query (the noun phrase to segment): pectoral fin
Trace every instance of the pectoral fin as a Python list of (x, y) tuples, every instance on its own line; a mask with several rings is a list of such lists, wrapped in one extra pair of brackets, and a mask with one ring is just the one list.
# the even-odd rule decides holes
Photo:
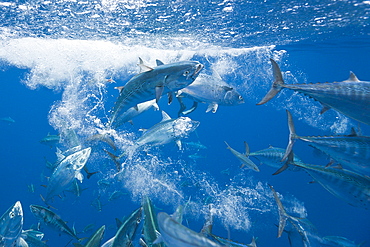
[(207, 114), (209, 111), (213, 111), (211, 112), (214, 113), (216, 112), (218, 108), (218, 104), (215, 103), (211, 103), (211, 105), (210, 103), (206, 111)]
[(164, 87), (162, 86), (156, 86), (155, 90), (156, 98), (156, 103), (158, 103), (158, 102), (161, 97), (164, 90)]

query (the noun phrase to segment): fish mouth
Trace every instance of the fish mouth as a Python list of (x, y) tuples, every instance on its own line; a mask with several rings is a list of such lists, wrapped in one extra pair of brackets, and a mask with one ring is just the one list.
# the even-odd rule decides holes
[(199, 63), (200, 64), (196, 65), (196, 68), (194, 72), (191, 77), (194, 79), (196, 79), (196, 77), (197, 77), (199, 73), (202, 69), (202, 68), (205, 66)]

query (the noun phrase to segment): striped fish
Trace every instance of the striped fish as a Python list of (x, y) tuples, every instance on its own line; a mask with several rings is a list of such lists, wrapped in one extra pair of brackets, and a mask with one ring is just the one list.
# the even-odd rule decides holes
[(136, 107), (138, 104), (155, 98), (157, 103), (162, 95), (168, 93), (170, 101), (172, 97), (171, 93), (187, 86), (193, 82), (197, 77), (200, 71), (203, 67), (203, 65), (195, 61), (183, 61), (164, 65), (161, 61), (157, 60), (157, 67), (153, 68), (144, 65), (142, 60), (140, 58), (140, 67), (142, 72), (130, 79), (123, 88), (119, 86), (120, 94), (114, 106), (109, 124), (111, 128), (117, 128), (122, 122), (119, 116), (132, 107)]
[(244, 141), (246, 151), (245, 154), (243, 154), (237, 151), (230, 147), (228, 143), (226, 142), (224, 143), (227, 145), (227, 149), (229, 149), (234, 156), (239, 159), (240, 162), (242, 163), (241, 168), (242, 168), (245, 166), (249, 169), (253, 170), (257, 172), (259, 172), (260, 171), (258, 167), (248, 158), (249, 154), (249, 147), (247, 143), (245, 142)]
[(351, 135), (327, 136), (299, 136), (296, 134), (294, 125), (291, 113), (287, 110), (288, 120), (288, 124), (290, 133), (289, 138), (289, 143), (285, 154), (283, 159), (285, 159), (292, 149), (295, 141), (298, 139), (307, 142), (312, 146), (320, 150), (342, 165), (346, 166), (351, 169), (356, 171), (362, 173), (370, 174), (370, 137), (366, 136), (358, 136), (353, 129)]
[[(274, 168), (280, 168), (284, 165), (282, 161), (281, 161), (284, 156), (285, 152), (285, 149), (270, 146), (269, 148), (264, 149), (257, 151), (249, 153), (249, 156), (253, 157), (260, 161), (261, 164), (264, 164)], [(299, 157), (295, 155), (294, 158), (294, 162), (302, 162), (300, 158)], [(289, 166), (290, 170), (295, 170), (293, 171), (301, 170), (298, 168), (293, 166)]]
[(306, 164), (302, 163), (296, 163), (292, 162), (293, 158), (293, 152), (291, 152), (288, 157), (288, 161), (287, 162), (304, 169), (310, 176), (332, 194), (340, 199), (344, 200), (352, 206), (361, 207), (368, 209), (370, 208), (370, 177), (366, 176), (344, 169), (340, 169), (315, 165)]
[(304, 94), (320, 102), (323, 106), (322, 113), (331, 108), (332, 108), (343, 114), (360, 122), (370, 125), (370, 82), (366, 81), (360, 81), (351, 71), (349, 79), (341, 82), (308, 84), (285, 84), (282, 75), (281, 71), (278, 65), (274, 60), (270, 59), (273, 68), (274, 82), (269, 92), (265, 96), (257, 105), (263, 104), (267, 102), (271, 99), (284, 88), (287, 88)]
[(44, 223), (51, 228), (56, 229), (56, 230), (67, 234), (78, 240), (80, 240), (76, 235), (74, 231), (71, 230), (65, 222), (61, 218), (61, 217), (49, 209), (42, 206), (36, 205), (30, 205), (30, 209), (32, 213), (39, 221)]

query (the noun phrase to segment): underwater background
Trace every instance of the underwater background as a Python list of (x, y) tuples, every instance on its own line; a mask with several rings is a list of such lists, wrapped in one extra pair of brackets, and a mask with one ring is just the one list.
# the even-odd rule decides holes
[[(277, 60), (287, 84), (344, 81), (352, 70), (360, 80), (370, 81), (369, 59), (370, 53), (370, 1), (226, 1), (115, 1), (38, 1), (0, 1), (0, 118), (12, 118), (0, 120), (0, 202), (1, 214), (17, 201), (21, 201), (24, 213), (24, 230), (38, 223), (28, 208), (32, 204), (45, 205), (40, 195), (45, 196), (50, 171), (46, 162), (56, 162), (56, 147), (66, 151), (68, 145), (65, 140), (51, 146), (39, 142), (46, 136), (60, 134), (67, 127), (73, 129), (85, 147), (92, 146), (92, 153), (86, 165), (91, 172), (99, 171), (81, 184), (81, 195), (66, 191), (50, 203), (54, 211), (83, 237), (87, 237), (103, 224), (107, 226), (103, 243), (116, 233), (115, 218), (122, 218), (141, 205), (142, 196), (149, 195), (158, 212), (173, 213), (178, 205), (187, 203), (183, 224), (197, 232), (203, 227), (210, 203), (215, 210), (213, 233), (245, 244), (257, 237), (257, 246), (289, 246), (287, 235), (277, 238), (278, 211), (268, 183), (282, 196), (283, 204), (292, 215), (309, 218), (320, 236), (342, 236), (364, 246), (370, 246), (370, 213), (366, 209), (352, 206), (328, 192), (303, 171), (288, 171), (272, 176), (276, 169), (265, 165), (259, 166), (260, 172), (240, 168), (240, 163), (226, 148), (225, 142), (242, 153), (245, 140), (252, 152), (271, 146), (285, 148), (288, 142), (288, 129), (285, 109), (291, 110), (297, 133), (303, 135), (324, 135), (349, 134), (352, 127), (370, 136), (370, 127), (350, 119), (332, 109), (321, 115), (321, 104), (303, 95), (284, 90), (264, 106), (256, 105), (269, 89), (273, 80), (270, 58)], [(197, 60), (205, 66), (201, 73), (217, 74), (243, 96), (245, 103), (237, 106), (220, 106), (216, 113), (206, 113), (207, 106), (202, 104), (188, 117), (200, 122), (200, 126), (183, 141), (184, 150), (179, 150), (175, 143), (149, 149), (146, 153), (141, 152), (132, 159), (122, 161), (127, 169), (118, 174), (114, 163), (103, 149), (109, 149), (106, 143), (85, 141), (104, 127), (119, 93), (114, 87), (123, 85), (138, 72), (139, 56), (150, 66), (155, 66), (156, 58), (166, 63), (187, 60)], [(117, 155), (125, 151), (128, 143), (141, 135), (140, 129), (148, 129), (162, 119), (160, 111), (149, 110), (133, 120), (134, 124), (125, 123), (112, 134), (118, 148)], [(306, 164), (328, 165), (329, 159), (302, 142), (297, 142), (293, 150)], [(70, 237), (44, 226), (41, 230), (49, 246), (71, 246)], [(179, 105), (176, 100), (169, 106), (163, 96), (158, 105), (173, 118), (177, 117)], [(201, 148), (185, 144), (190, 142), (203, 144)]]

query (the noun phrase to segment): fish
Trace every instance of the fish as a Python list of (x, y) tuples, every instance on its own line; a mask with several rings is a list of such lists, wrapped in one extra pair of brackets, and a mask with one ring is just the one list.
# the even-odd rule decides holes
[(105, 134), (97, 134), (95, 135), (94, 135), (86, 139), (87, 142), (94, 141), (101, 141), (107, 143), (113, 150), (117, 150), (117, 148), (114, 142), (110, 137), (109, 139), (109, 136)]
[(141, 58), (139, 58), (139, 67), (141, 68), (142, 72), (130, 79), (125, 86), (120, 88), (120, 94), (113, 108), (110, 120), (108, 125), (113, 129), (119, 127), (120, 123), (119, 119), (122, 114), (132, 107), (137, 107), (137, 104), (150, 100), (155, 99), (157, 104), (163, 94), (169, 94), (171, 99), (172, 92), (179, 90), (189, 85), (196, 79), (203, 67), (203, 65), (196, 61), (183, 61), (167, 64), (157, 60), (157, 67), (153, 68), (145, 65), (144, 64)]
[(144, 103), (140, 103), (135, 106), (130, 108), (119, 116), (115, 122), (118, 127), (124, 123), (129, 122), (132, 124), (133, 124), (132, 119), (138, 116), (144, 112), (152, 108), (156, 109), (154, 110), (159, 110), (159, 107), (155, 99), (152, 100), (143, 102)]
[(180, 117), (173, 120), (166, 112), (162, 111), (162, 121), (156, 124), (146, 131), (135, 141), (134, 148), (135, 149), (144, 145), (157, 146), (166, 144), (175, 141), (181, 151), (182, 149), (182, 145), (180, 139), (185, 137), (192, 132), (198, 127), (200, 123), (191, 119), (187, 117)]
[(161, 235), (154, 243), (164, 242), (168, 247), (192, 247), (196, 246), (209, 247), (227, 247), (217, 243), (207, 238), (200, 233), (198, 233), (186, 227), (175, 220), (165, 212), (160, 212), (157, 216), (158, 224), (160, 231)]
[(135, 210), (126, 218), (125, 222), (121, 225), (117, 231), (115, 236), (103, 244), (102, 247), (118, 247), (131, 246), (132, 239), (142, 219), (142, 207), (139, 207), (139, 208)]
[(144, 243), (148, 246), (159, 247), (163, 247), (162, 243), (153, 244), (153, 243), (159, 236), (159, 229), (157, 219), (157, 215), (156, 215), (154, 207), (149, 197), (145, 196), (143, 200), (142, 205), (144, 213), (143, 237), (143, 239)]
[(202, 159), (206, 158), (206, 156), (201, 155), (197, 153), (192, 154), (188, 155), (188, 159), (189, 158), (193, 160)]
[(370, 209), (370, 177), (348, 170), (309, 164), (301, 163), (294, 163), (293, 158), (294, 154), (291, 152), (288, 157), (288, 163), (299, 167), (303, 169), (316, 181), (324, 188), (329, 192), (335, 196), (345, 201), (352, 206), (361, 207), (366, 209)]
[(85, 165), (89, 157), (91, 152), (91, 148), (89, 147), (69, 155), (62, 160), (51, 175), (47, 188), (47, 194), (44, 202), (49, 202), (55, 195), (59, 195), (63, 190), (68, 189), (71, 184), (76, 177), (81, 183), (83, 179), (83, 175), (81, 174), (81, 170)]
[(42, 144), (52, 147), (59, 143), (60, 141), (60, 136), (58, 135), (51, 135), (49, 132), (48, 135), (40, 140), (39, 142)]
[(29, 206), (32, 213), (35, 217), (37, 219), (42, 223), (46, 224), (49, 227), (60, 232), (65, 233), (70, 236), (78, 240), (80, 240), (77, 236), (75, 232), (70, 228), (68, 226), (65, 221), (62, 220), (61, 217), (49, 209), (45, 207), (38, 205), (33, 204)]
[(301, 140), (309, 143), (313, 147), (323, 152), (328, 155), (334, 160), (342, 165), (347, 167), (352, 170), (370, 175), (370, 166), (369, 162), (370, 158), (370, 136), (358, 136), (353, 128), (351, 134), (347, 135), (329, 136), (301, 136), (297, 135), (295, 129), (293, 119), (291, 113), (287, 110), (288, 121), (289, 131), (289, 142), (283, 159), (284, 161), (292, 149), (295, 142), (295, 140)]
[(323, 106), (322, 114), (329, 109), (332, 108), (345, 115), (360, 122), (370, 125), (370, 82), (366, 81), (360, 81), (351, 71), (349, 79), (341, 82), (306, 84), (285, 84), (281, 71), (277, 63), (272, 58), (271, 60), (273, 71), (274, 81), (270, 90), (257, 105), (265, 104), (284, 88), (290, 89), (294, 91), (302, 93), (320, 102)]
[(321, 246), (325, 247), (339, 247), (337, 246), (344, 247), (358, 247), (362, 245), (363, 244), (356, 244), (352, 241), (344, 237), (338, 236), (326, 236), (322, 238)]
[[(260, 161), (261, 164), (264, 164), (274, 168), (280, 168), (285, 164), (282, 164), (282, 157), (283, 159), (285, 153), (285, 149), (270, 146), (269, 148), (264, 149), (257, 151), (249, 153), (249, 157), (253, 157)], [(290, 170), (296, 171), (300, 170), (298, 167), (294, 166), (289, 166)], [(294, 158), (294, 162), (302, 162), (300, 158), (299, 157), (295, 155)]]
[(76, 247), (99, 247), (101, 246), (101, 242), (105, 231), (105, 225), (103, 225), (93, 233), (87, 241), (86, 244), (83, 245), (79, 243), (74, 243), (72, 244)]
[(18, 201), (14, 204), (1, 216), (0, 221), (0, 246), (19, 246), (18, 243), (23, 240), (21, 240), (21, 234), (23, 226), (23, 211), (22, 206), (20, 201)]
[(9, 124), (15, 123), (15, 120), (10, 117), (2, 117), (1, 119), (0, 117), (0, 121), (7, 122)]
[(186, 142), (182, 143), (184, 144), (186, 148), (191, 149), (195, 149), (199, 151), (199, 150), (203, 149), (207, 149), (207, 147), (198, 141), (199, 142)]
[(48, 246), (45, 241), (42, 240), (44, 236), (44, 233), (31, 229), (23, 231), (22, 230), (21, 236), (25, 241), (27, 245), (24, 246), (35, 247), (48, 247)]
[(227, 142), (224, 143), (227, 145), (227, 149), (229, 149), (233, 155), (239, 159), (242, 164), (241, 168), (242, 167), (246, 166), (247, 168), (255, 171), (258, 172), (260, 171), (258, 167), (248, 158), (249, 153), (249, 147), (247, 143), (245, 142), (244, 142), (246, 150), (246, 153), (244, 154), (240, 153), (229, 146)]
[(316, 241), (319, 241), (319, 237), (317, 235), (317, 231), (314, 225), (306, 218), (301, 218), (292, 216), (287, 213), (278, 195), (272, 185), (268, 185), (272, 192), (275, 200), (278, 207), (279, 219), (278, 231), (277, 238), (280, 238), (286, 226), (287, 220), (292, 225), (294, 233), (299, 235), (301, 241), (299, 241), (302, 245), (306, 247), (313, 246), (319, 246)]
[[(180, 103), (181, 107), (179, 112), (179, 116), (189, 114), (197, 108), (197, 102), (208, 104), (207, 113), (210, 111), (215, 114), (219, 105), (226, 106), (233, 106), (243, 104), (244, 100), (242, 96), (238, 93), (236, 89), (229, 85), (217, 76), (212, 76), (204, 74), (200, 74), (195, 81), (188, 86), (182, 89), (177, 92), (176, 96)], [(185, 111), (186, 107), (182, 101), (182, 98), (188, 98), (194, 101), (194, 104), (191, 110)]]

